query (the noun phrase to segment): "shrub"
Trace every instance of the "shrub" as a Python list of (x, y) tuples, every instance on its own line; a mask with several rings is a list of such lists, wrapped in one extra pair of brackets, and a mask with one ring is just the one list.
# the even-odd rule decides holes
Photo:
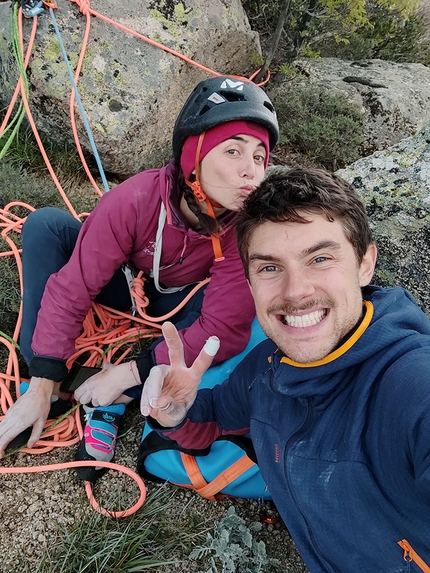
[[(377, 58), (399, 62), (415, 62), (430, 66), (430, 48), (428, 38), (429, 23), (425, 13), (425, 5), (415, 0), (396, 0), (390, 3), (379, 0), (367, 0), (364, 4), (360, 1), (350, 2), (343, 0), (291, 0), (287, 17), (271, 68), (272, 74), (281, 63), (294, 61), (296, 57), (317, 54), (323, 57), (335, 57), (355, 60)], [(252, 28), (259, 32), (264, 54), (268, 51), (283, 3), (264, 0), (242, 0)]]
[(391, 11), (385, 8), (373, 6), (370, 16), (371, 26), (359, 28), (349, 36), (347, 43), (338, 43), (332, 38), (313, 44), (314, 48), (320, 51), (321, 55), (325, 57), (334, 57), (355, 60), (376, 58), (396, 62), (411, 62), (420, 63), (430, 66), (430, 47), (426, 35), (428, 27), (425, 22), (424, 16), (418, 13), (413, 15), (408, 19), (403, 18), (399, 11)]
[(363, 115), (358, 106), (354, 104), (343, 94), (333, 95), (326, 90), (312, 85), (308, 87), (291, 85), (274, 104), (279, 116), (280, 130), (280, 144), (289, 146), (297, 153), (305, 156), (311, 164), (333, 170), (341, 168), (357, 160), (360, 156), (360, 147), (364, 138), (364, 120)]

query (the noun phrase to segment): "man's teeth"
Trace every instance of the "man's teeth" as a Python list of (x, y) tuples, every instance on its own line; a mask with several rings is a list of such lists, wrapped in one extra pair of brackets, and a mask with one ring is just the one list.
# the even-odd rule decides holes
[(287, 325), (295, 327), (305, 327), (314, 325), (320, 322), (324, 317), (326, 313), (325, 310), (319, 310), (313, 312), (309, 314), (299, 316), (295, 315), (287, 315), (282, 317), (282, 322)]

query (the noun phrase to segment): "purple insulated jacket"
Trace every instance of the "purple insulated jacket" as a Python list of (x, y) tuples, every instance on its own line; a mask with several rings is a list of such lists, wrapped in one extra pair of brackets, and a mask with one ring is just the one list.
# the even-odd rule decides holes
[[(195, 359), (207, 338), (212, 335), (218, 336), (222, 343), (214, 362), (220, 362), (242, 351), (249, 339), (251, 323), (255, 315), (254, 303), (245, 277), (237, 248), (234, 228), (230, 225), (221, 237), (221, 245), (225, 260), (215, 263), (211, 239), (189, 227), (179, 209), (179, 191), (176, 183), (178, 168), (171, 162), (163, 168), (145, 171), (129, 179), (104, 195), (83, 225), (70, 261), (60, 271), (49, 278), (44, 292), (32, 343), (35, 356), (66, 360), (75, 352), (74, 344), (81, 331), (82, 324), (94, 298), (124, 262), (129, 262), (136, 268), (149, 274), (153, 268), (154, 248), (161, 202), (166, 206), (167, 220), (163, 230), (159, 281), (167, 287), (178, 287), (212, 277), (206, 289), (200, 318), (189, 327), (179, 331), (185, 350), (185, 359), (188, 365)], [(162, 341), (154, 350), (157, 364), (169, 363), (166, 343)], [(224, 221), (232, 223), (236, 214), (229, 213)]]

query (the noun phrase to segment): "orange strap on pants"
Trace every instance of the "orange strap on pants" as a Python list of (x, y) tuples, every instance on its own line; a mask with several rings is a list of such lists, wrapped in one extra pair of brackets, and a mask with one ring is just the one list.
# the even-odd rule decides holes
[(228, 468), (221, 472), (218, 476), (208, 483), (203, 476), (194, 456), (181, 452), (181, 456), (185, 469), (194, 488), (201, 496), (212, 501), (215, 501), (220, 498), (217, 494), (228, 485), (249, 469), (256, 464), (245, 454)]

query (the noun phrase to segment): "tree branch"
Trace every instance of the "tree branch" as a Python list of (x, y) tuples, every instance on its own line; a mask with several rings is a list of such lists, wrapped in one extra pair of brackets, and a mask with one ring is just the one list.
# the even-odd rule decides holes
[(266, 76), (268, 70), (270, 66), (279, 43), (284, 25), (290, 10), (291, 0), (284, 0), (280, 10), (279, 17), (276, 29), (270, 46), (266, 57), (263, 65), (259, 73), (256, 78), (256, 82), (263, 80)]

